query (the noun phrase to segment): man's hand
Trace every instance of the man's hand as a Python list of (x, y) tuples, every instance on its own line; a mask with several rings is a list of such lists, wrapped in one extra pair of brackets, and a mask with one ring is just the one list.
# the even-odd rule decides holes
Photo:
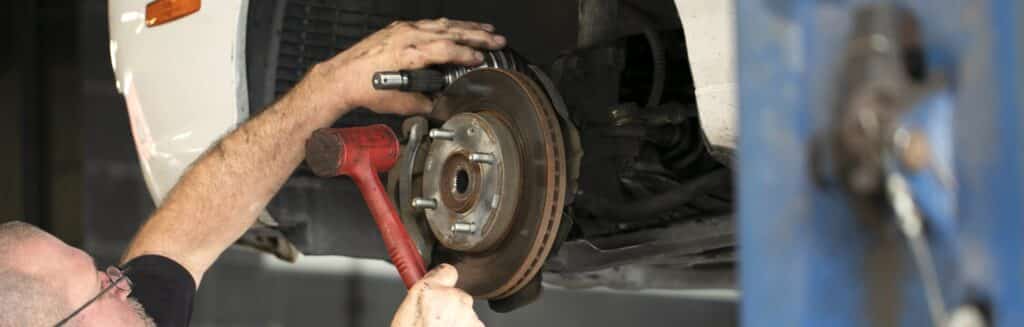
[(432, 327), (436, 326), (467, 327), (480, 327), (484, 326), (477, 316), (473, 309), (473, 298), (463, 291), (454, 287), (458, 278), (458, 273), (452, 265), (444, 264), (431, 271), (412, 287), (397, 311), (391, 326), (396, 327)]
[[(398, 22), (372, 35), (331, 59), (317, 65), (289, 92), (262, 112), (227, 135), (195, 162), (163, 200), (159, 208), (138, 232), (122, 259), (126, 262), (141, 255), (154, 254), (171, 258), (189, 270), (198, 286), (204, 273), (223, 251), (245, 232), (303, 159), (305, 141), (316, 129), (329, 126), (353, 107), (367, 107), (382, 113), (410, 114), (430, 111), (430, 100), (421, 94), (377, 91), (372, 88), (372, 74), (377, 71), (421, 68), (433, 64), (454, 64), (473, 65), (481, 62), (477, 48), (498, 49), (504, 45), (506, 39), (493, 33), (493, 26), (477, 23), (439, 19), (414, 22)], [(435, 278), (449, 278), (451, 283), (434, 282), (449, 289), (457, 276), (453, 270)], [(435, 297), (435, 291), (415, 291)]]
[(430, 65), (451, 63), (469, 66), (481, 64), (484, 56), (477, 49), (501, 49), (506, 43), (505, 37), (495, 34), (493, 25), (441, 18), (414, 22), (397, 22), (369, 36), (340, 54), (314, 67), (313, 73), (329, 86), (323, 89), (328, 92), (335, 91), (334, 97), (329, 99), (328, 107), (366, 107), (379, 113), (412, 114), (429, 112), (432, 102), (423, 94), (372, 89), (371, 79), (374, 72), (422, 68)]

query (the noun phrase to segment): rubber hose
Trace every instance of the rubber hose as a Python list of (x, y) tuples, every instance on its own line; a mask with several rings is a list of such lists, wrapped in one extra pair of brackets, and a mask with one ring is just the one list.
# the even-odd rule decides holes
[(659, 105), (662, 97), (666, 78), (667, 62), (665, 51), (657, 32), (648, 24), (645, 24), (644, 30), (644, 34), (647, 39), (651, 49), (653, 62), (653, 74), (650, 92), (647, 103), (647, 107), (653, 107)]

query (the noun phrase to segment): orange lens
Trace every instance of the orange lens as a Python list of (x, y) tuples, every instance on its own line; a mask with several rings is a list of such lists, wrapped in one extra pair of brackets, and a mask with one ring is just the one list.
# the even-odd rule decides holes
[(196, 12), (201, 8), (201, 0), (155, 0), (146, 5), (146, 26), (151, 27), (159, 25), (178, 19)]

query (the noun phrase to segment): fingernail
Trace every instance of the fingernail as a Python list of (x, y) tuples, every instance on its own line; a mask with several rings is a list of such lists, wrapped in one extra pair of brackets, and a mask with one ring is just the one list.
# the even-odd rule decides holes
[(426, 272), (426, 273), (423, 277), (423, 279), (429, 279), (435, 276), (445, 269), (445, 264), (442, 264), (438, 266)]
[(483, 28), (488, 31), (491, 32), (492, 32), (496, 29), (495, 28), (492, 24), (483, 24)]
[(506, 39), (505, 37), (500, 35), (496, 35), (494, 38), (494, 41), (500, 45), (505, 45), (506, 41)]
[(474, 54), (474, 58), (479, 61), (482, 61), (484, 57), (482, 53), (480, 52), (475, 52)]
[(435, 269), (436, 270), (431, 270), (426, 273), (423, 277), (423, 279), (428, 279), (432, 277), (437, 274), (437, 270)]

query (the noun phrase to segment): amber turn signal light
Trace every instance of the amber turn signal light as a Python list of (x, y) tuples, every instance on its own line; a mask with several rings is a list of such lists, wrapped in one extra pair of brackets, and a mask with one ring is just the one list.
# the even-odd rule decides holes
[(154, 27), (186, 16), (196, 12), (201, 8), (201, 0), (156, 0), (146, 4), (146, 18), (145, 22), (147, 27)]

